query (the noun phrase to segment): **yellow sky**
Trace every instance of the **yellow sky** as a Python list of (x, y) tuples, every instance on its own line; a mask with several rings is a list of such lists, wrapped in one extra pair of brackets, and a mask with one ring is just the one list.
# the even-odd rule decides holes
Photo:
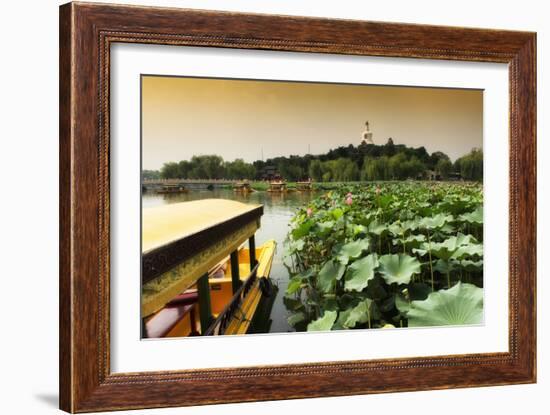
[(443, 151), (454, 159), (468, 152), (474, 147), (482, 147), (483, 91), (477, 90), (309, 83), (142, 76), (142, 153), (144, 169), (159, 169), (164, 162), (185, 160), (199, 154), (219, 154), (226, 160), (242, 158), (249, 162), (262, 158), (262, 149), (264, 158), (295, 154), (319, 154), (342, 145), (359, 144), (365, 121), (369, 120), (375, 144), (384, 144), (390, 136), (396, 143), (416, 147), (425, 146), (428, 152)]

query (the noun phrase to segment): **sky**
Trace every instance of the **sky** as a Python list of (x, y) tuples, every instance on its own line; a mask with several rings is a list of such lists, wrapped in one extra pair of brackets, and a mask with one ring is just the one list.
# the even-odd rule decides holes
[(280, 156), (312, 154), (321, 154), (339, 146), (360, 145), (365, 124), (368, 119), (375, 144), (385, 144), (390, 136), (395, 143), (415, 147), (424, 146), (428, 152), (443, 151), (453, 160), (467, 153), (473, 148), (481, 148), (483, 140), (483, 91), (477, 90), (292, 82), (193, 78), (181, 77), (142, 76), (142, 147), (143, 169), (159, 169), (165, 162), (188, 160), (194, 155), (218, 154), (228, 161), (241, 158), (248, 162)]

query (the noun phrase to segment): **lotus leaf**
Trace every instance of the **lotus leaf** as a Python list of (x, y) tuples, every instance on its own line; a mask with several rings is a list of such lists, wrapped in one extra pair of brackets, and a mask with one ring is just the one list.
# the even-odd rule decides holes
[(483, 289), (474, 285), (459, 282), (451, 288), (430, 293), (427, 299), (423, 301), (413, 301), (407, 315), (409, 327), (438, 326), (473, 324), (480, 324), (483, 319)]
[(328, 260), (324, 265), (319, 272), (318, 277), (318, 284), (320, 289), (324, 292), (330, 292), (334, 287), (335, 281), (340, 279), (343, 275), (345, 271), (345, 265), (332, 260)]
[(344, 314), (342, 321), (339, 319), (343, 327), (349, 328), (353, 328), (359, 323), (366, 323), (370, 318), (370, 308), (372, 304), (372, 299), (365, 299), (352, 309), (346, 310), (348, 312)]
[(338, 260), (343, 264), (347, 264), (351, 258), (352, 259), (359, 257), (363, 251), (367, 249), (369, 245), (369, 240), (367, 238), (361, 239), (354, 241), (350, 242), (342, 246), (338, 253)]
[(300, 312), (293, 314), (287, 318), (287, 320), (288, 324), (294, 327), (295, 326), (299, 323), (305, 321), (306, 317), (304, 313), (303, 312)]
[(375, 269), (379, 266), (377, 254), (371, 254), (354, 262), (348, 267), (345, 278), (345, 290), (350, 291), (361, 291), (366, 288), (370, 280), (374, 278), (375, 274)]
[(463, 221), (470, 223), (482, 224), (483, 222), (483, 208), (482, 206), (478, 206), (473, 212), (467, 213), (464, 214), (459, 217)]
[(420, 262), (415, 258), (405, 254), (387, 254), (389, 255), (384, 255), (379, 258), (380, 266), (379, 270), (386, 282), (389, 284), (395, 283), (400, 284), (409, 284), (411, 276), (420, 272)]
[(443, 227), (447, 222), (451, 222), (453, 219), (453, 215), (446, 215), (441, 213), (431, 217), (426, 217), (421, 220), (419, 224), (421, 228), (428, 229), (435, 229)]
[(334, 311), (325, 311), (322, 317), (315, 320), (308, 324), (307, 329), (308, 332), (315, 331), (326, 331), (331, 330), (336, 320), (338, 312)]

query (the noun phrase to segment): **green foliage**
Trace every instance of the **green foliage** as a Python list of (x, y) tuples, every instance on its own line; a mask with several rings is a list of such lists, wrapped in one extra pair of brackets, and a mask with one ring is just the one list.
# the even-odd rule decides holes
[[(421, 303), (438, 310), (453, 294), (457, 300), (476, 309), (483, 306), (469, 300), (473, 287), (483, 289), (483, 194), (481, 185), (470, 183), (413, 183), (381, 183), (374, 185), (337, 185), (330, 191), (323, 193), (298, 210), (292, 221), (286, 246), (288, 266), (291, 276), (284, 301), (289, 313), (289, 321), (296, 330), (324, 330), (399, 327), (411, 326), (411, 315), (416, 319), (414, 324), (424, 324), (415, 313), (422, 308)], [(447, 324), (465, 324), (456, 319)], [(349, 197), (353, 203), (345, 203)], [(467, 322), (476, 319), (468, 317)]]
[(455, 163), (455, 169), (459, 171), (461, 175), (464, 179), (469, 180), (479, 181), (483, 179), (483, 153), (481, 149), (473, 149), (470, 153), (458, 159)]
[(161, 177), (160, 171), (156, 170), (150, 170), (144, 169), (146, 170), (142, 170), (142, 179), (145, 180), (151, 180), (160, 179)]
[(471, 284), (459, 282), (449, 289), (431, 293), (425, 301), (415, 301), (411, 302), (410, 308), (406, 313), (410, 327), (436, 326), (454, 325), (481, 324), (483, 317), (483, 289)]
[(160, 178), (171, 179), (175, 178), (190, 179), (199, 179), (262, 180), (266, 178), (264, 173), (266, 169), (288, 181), (298, 181), (310, 178), (317, 182), (335, 182), (376, 181), (419, 179), (428, 177), (428, 171), (432, 170), (437, 172), (442, 179), (450, 178), (451, 173), (461, 173), (464, 179), (478, 181), (483, 178), (483, 155), (481, 150), (476, 149), (456, 161), (454, 167), (447, 155), (441, 152), (435, 152), (429, 155), (424, 147), (412, 148), (395, 143), (390, 138), (385, 145), (362, 144), (358, 146), (349, 145), (330, 150), (326, 153), (314, 156), (310, 154), (302, 156), (292, 155), (287, 157), (283, 156), (248, 163), (241, 159), (226, 162), (219, 155), (205, 155), (195, 156), (188, 160), (165, 163), (158, 174)]
[(193, 156), (189, 161), (183, 160), (178, 163), (173, 162), (165, 163), (160, 171), (160, 178), (167, 179), (173, 179), (177, 178), (186, 179), (231, 179), (235, 180), (246, 179), (254, 179), (256, 176), (256, 169), (252, 164), (244, 162), (242, 159), (237, 159), (232, 162), (225, 162), (222, 157), (215, 155), (201, 155), (199, 156)]
[(360, 256), (362, 252), (368, 248), (369, 242), (367, 238), (350, 242), (342, 246), (338, 253), (338, 260), (344, 265), (348, 264), (350, 259), (354, 259)]
[(324, 265), (319, 272), (318, 277), (318, 285), (320, 289), (324, 292), (330, 292), (332, 291), (337, 280), (340, 280), (343, 275), (345, 271), (345, 265), (339, 263), (332, 260), (328, 260)]
[(326, 311), (322, 317), (308, 324), (307, 331), (326, 331), (331, 329), (335, 322), (337, 317), (337, 311)]
[(380, 257), (379, 261), (381, 266), (380, 268), (380, 272), (382, 276), (388, 284), (408, 284), (414, 274), (418, 274), (420, 271), (420, 262), (414, 257), (403, 254), (388, 254)]
[(354, 262), (349, 267), (346, 274), (344, 287), (346, 291), (362, 291), (375, 276), (375, 270), (379, 264), (377, 254), (373, 253)]

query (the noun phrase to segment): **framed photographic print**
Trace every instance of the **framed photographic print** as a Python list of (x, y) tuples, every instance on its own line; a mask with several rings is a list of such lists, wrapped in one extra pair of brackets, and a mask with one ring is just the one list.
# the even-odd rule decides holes
[(67, 412), (82, 412), (526, 383), (536, 381), (536, 226), (536, 112), (535, 33), (98, 4), (70, 3), (60, 7), (60, 407)]

